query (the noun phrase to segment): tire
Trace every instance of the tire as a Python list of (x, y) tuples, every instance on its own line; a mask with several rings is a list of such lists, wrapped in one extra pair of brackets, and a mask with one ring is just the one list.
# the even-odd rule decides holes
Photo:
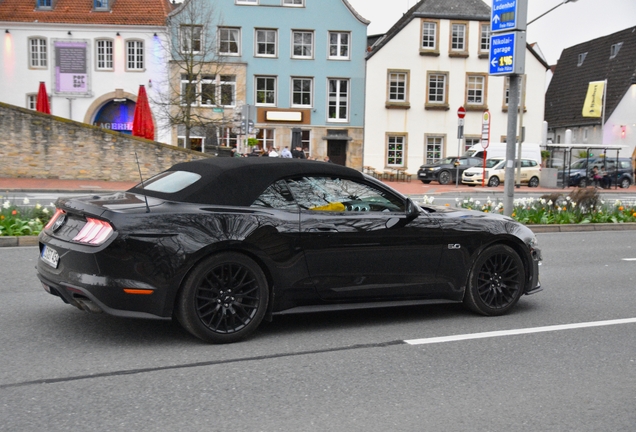
[(578, 186), (582, 188), (588, 187), (587, 186), (588, 183), (586, 178), (581, 178), (579, 181)]
[(450, 183), (452, 179), (452, 176), (450, 172), (446, 170), (443, 171), (438, 174), (438, 182), (442, 185), (446, 185)]
[(421, 179), (422, 183), (426, 184), (430, 184), (431, 181), (429, 180), (422, 180)]
[(185, 281), (177, 301), (176, 316), (181, 325), (190, 333), (207, 342), (220, 344), (236, 342), (249, 336), (260, 324), (266, 312), (269, 299), (269, 290), (265, 276), (259, 266), (249, 258), (239, 253), (229, 252), (208, 257), (195, 267)]
[(630, 187), (631, 183), (630, 179), (627, 177), (625, 177), (620, 180), (620, 187), (625, 189)]
[(505, 314), (515, 305), (524, 291), (525, 271), (521, 258), (511, 247), (504, 245), (494, 245), (483, 251), (477, 258), (471, 269), (464, 297), (464, 304), (476, 313), (488, 316), (496, 316)]
[(528, 185), (530, 187), (538, 187), (539, 185), (539, 178), (535, 176), (534, 176), (529, 180)]
[(500, 182), (499, 178), (497, 176), (493, 176), (489, 179), (488, 184), (488, 186), (491, 187), (495, 187), (499, 186)]

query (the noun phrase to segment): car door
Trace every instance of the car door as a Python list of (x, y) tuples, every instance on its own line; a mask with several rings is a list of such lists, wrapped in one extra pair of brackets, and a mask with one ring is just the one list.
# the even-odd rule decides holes
[(375, 185), (356, 180), (314, 176), (307, 176), (289, 181), (289, 187), (300, 207), (301, 245), (304, 251), (310, 276), (321, 299), (331, 301), (350, 301), (425, 298), (435, 291), (436, 275), (441, 255), (443, 240), (442, 233), (437, 223), (424, 215), (411, 221), (406, 213), (404, 200)]

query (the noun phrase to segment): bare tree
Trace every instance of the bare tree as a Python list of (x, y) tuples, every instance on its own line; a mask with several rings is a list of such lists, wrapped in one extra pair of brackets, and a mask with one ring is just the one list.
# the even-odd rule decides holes
[(185, 131), (185, 148), (192, 149), (191, 134), (193, 130), (215, 131), (221, 127), (232, 127), (234, 121), (240, 66), (230, 61), (231, 57), (224, 55), (233, 52), (232, 43), (238, 44), (238, 40), (233, 41), (233, 34), (228, 35), (221, 23), (222, 18), (214, 6), (214, 2), (207, 0), (186, 0), (168, 20), (168, 42), (161, 45), (167, 60), (167, 81), (159, 84), (160, 89), (151, 100), (158, 108), (162, 126), (174, 130), (180, 128)]

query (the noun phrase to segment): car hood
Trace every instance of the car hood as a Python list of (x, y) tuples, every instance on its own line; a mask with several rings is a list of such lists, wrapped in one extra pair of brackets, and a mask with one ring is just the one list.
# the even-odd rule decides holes
[(452, 168), (455, 166), (451, 164), (426, 164), (420, 166), (420, 169), (437, 168)]

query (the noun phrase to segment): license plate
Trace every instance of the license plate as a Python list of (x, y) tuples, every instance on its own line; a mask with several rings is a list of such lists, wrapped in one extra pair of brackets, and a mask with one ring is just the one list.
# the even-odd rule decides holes
[(54, 268), (58, 268), (59, 258), (59, 254), (53, 249), (45, 245), (42, 251), (41, 255), (41, 259), (46, 263)]

